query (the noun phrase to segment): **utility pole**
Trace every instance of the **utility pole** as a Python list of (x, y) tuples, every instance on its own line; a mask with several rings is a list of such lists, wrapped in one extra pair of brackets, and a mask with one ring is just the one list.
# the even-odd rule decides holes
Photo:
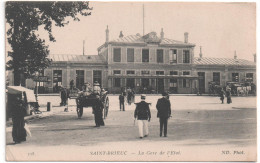
[(145, 15), (144, 10), (145, 12), (144, 7), (144, 3), (143, 6), (143, 37), (145, 33), (145, 30), (144, 25), (145, 27), (144, 23), (144, 19)]
[(85, 40), (83, 40), (83, 57), (85, 54), (84, 50), (85, 51), (84, 47), (85, 45)]

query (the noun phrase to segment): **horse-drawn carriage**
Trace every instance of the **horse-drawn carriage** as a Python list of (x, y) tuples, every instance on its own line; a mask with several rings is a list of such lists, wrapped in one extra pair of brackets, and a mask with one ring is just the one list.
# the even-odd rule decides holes
[(98, 95), (92, 93), (90, 94), (84, 94), (84, 92), (79, 92), (79, 94), (77, 98), (76, 97), (77, 111), (78, 118), (82, 118), (81, 117), (83, 114), (83, 108), (86, 107), (98, 107), (97, 105), (101, 100), (101, 102), (103, 106), (103, 116), (104, 120), (106, 118), (108, 114), (109, 104), (109, 99), (106, 92), (102, 94)]
[(83, 108), (86, 107), (92, 107), (93, 111), (94, 109), (94, 107), (100, 107), (98, 104), (102, 103), (103, 107), (103, 116), (104, 120), (106, 118), (108, 114), (109, 104), (109, 100), (107, 91), (104, 90), (104, 89), (97, 92), (89, 90), (88, 90), (77, 92), (76, 102), (77, 106), (76, 110), (77, 112), (78, 118), (81, 118), (83, 114)]
[(232, 95), (243, 96), (247, 96), (251, 90), (251, 85), (249, 85), (245, 83), (231, 82), (227, 82), (227, 84), (231, 89), (231, 91)]
[(213, 81), (209, 82), (209, 94), (212, 95), (219, 95), (221, 91), (222, 87), (220, 86), (218, 82), (214, 82)]

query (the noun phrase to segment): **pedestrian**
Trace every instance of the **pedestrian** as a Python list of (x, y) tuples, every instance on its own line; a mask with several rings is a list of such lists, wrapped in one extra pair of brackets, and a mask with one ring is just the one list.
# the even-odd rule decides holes
[(101, 91), (101, 88), (99, 83), (97, 82), (99, 81), (95, 81), (93, 85), (93, 93), (96, 95), (100, 95)]
[(13, 102), (12, 113), (12, 120), (13, 124), (12, 133), (13, 141), (16, 143), (21, 143), (22, 141), (26, 141), (26, 136), (27, 136), (25, 128), (24, 129), (25, 125), (24, 117), (26, 114), (26, 104), (24, 100), (22, 98), (22, 94), (18, 95), (17, 96)]
[(226, 93), (227, 101), (228, 104), (232, 103), (231, 94), (231, 89), (229, 89), (231, 88), (227, 89)]
[(98, 95), (96, 95), (97, 100), (93, 107), (95, 120), (96, 127), (105, 126), (103, 119), (103, 108), (104, 108), (103, 104), (100, 99), (100, 96)]
[(132, 99), (132, 90), (129, 88), (127, 96), (127, 99), (128, 105), (131, 105)]
[(157, 111), (158, 109), (157, 117), (159, 118), (160, 126), (160, 138), (162, 135), (162, 131), (164, 128), (164, 137), (167, 137), (167, 128), (168, 118), (172, 117), (171, 116), (171, 104), (169, 100), (170, 99), (167, 99), (168, 94), (164, 92), (162, 94), (163, 97), (159, 99), (158, 100), (156, 105)]
[(222, 88), (220, 92), (220, 99), (222, 102), (223, 105), (224, 103), (225, 92), (223, 88)]
[(70, 89), (71, 91), (74, 87), (74, 82), (73, 78), (70, 82)]
[(139, 132), (139, 136), (141, 140), (143, 137), (147, 137), (149, 133), (148, 126), (148, 122), (150, 122), (151, 116), (150, 108), (149, 107), (149, 103), (145, 102), (146, 97), (145, 95), (141, 95), (141, 102), (140, 102), (136, 104), (136, 108), (134, 114), (134, 118), (136, 119), (137, 117)]
[(61, 102), (60, 106), (66, 106), (67, 103), (68, 93), (66, 88), (61, 87), (61, 93), (60, 94), (61, 98)]
[(120, 112), (121, 110), (125, 111), (125, 106), (124, 102), (125, 102), (124, 98), (125, 98), (122, 92), (119, 96)]

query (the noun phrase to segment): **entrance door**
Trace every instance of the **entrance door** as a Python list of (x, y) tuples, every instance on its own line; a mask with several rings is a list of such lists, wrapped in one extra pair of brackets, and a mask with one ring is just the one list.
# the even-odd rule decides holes
[(135, 79), (133, 78), (127, 78), (126, 83), (127, 88), (130, 87), (131, 89), (135, 87)]
[(84, 85), (84, 70), (76, 70), (76, 89), (77, 87), (80, 91), (81, 90), (83, 85)]
[(158, 93), (160, 93), (164, 92), (164, 79), (157, 79), (157, 89)]
[(200, 93), (205, 93), (205, 72), (198, 72), (198, 76), (199, 88)]

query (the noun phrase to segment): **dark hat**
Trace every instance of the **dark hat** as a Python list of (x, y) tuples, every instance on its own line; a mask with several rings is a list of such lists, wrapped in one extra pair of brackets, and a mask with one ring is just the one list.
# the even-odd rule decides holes
[(141, 97), (141, 99), (145, 99), (146, 97), (146, 95), (142, 94)]
[(163, 92), (162, 95), (163, 96), (168, 96), (168, 93), (167, 92)]

